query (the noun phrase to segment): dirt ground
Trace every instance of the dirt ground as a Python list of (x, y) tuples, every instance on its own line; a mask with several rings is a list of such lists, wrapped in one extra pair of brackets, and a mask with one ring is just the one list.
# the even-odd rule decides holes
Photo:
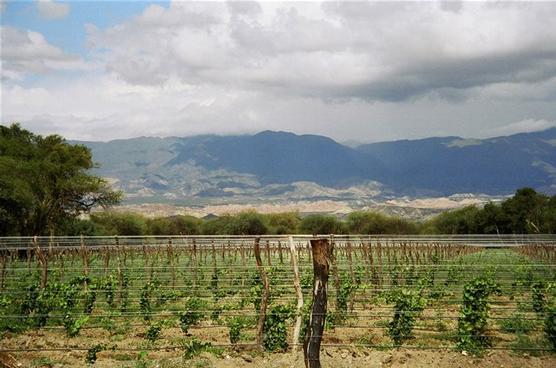
[[(403, 349), (390, 351), (336, 349), (324, 349), (321, 353), (322, 368), (375, 368), (391, 367), (434, 368), (447, 367), (454, 368), (458, 367), (489, 368), (556, 368), (556, 354), (546, 354), (541, 356), (519, 355), (504, 351), (492, 351), (479, 358), (448, 350), (440, 350), (432, 351)], [(199, 368), (291, 368), (304, 367), (303, 357), (301, 353), (260, 354), (251, 352), (235, 353), (224, 353), (221, 358), (208, 353), (204, 353), (190, 360), (183, 360), (176, 351), (176, 358), (166, 358), (158, 359), (158, 353), (152, 352), (144, 359), (145, 365), (139, 365), (136, 360), (121, 361), (127, 359), (135, 359), (132, 355), (126, 356), (104, 356), (109, 353), (100, 353), (95, 367), (103, 368), (114, 367), (141, 367), (164, 368), (188, 367)], [(48, 353), (48, 359), (40, 358), (44, 354), (36, 353), (12, 354), (12, 364), (5, 367), (82, 367), (87, 366), (82, 359), (83, 352), (65, 352), (63, 353)], [(7, 361), (5, 353), (2, 361)]]

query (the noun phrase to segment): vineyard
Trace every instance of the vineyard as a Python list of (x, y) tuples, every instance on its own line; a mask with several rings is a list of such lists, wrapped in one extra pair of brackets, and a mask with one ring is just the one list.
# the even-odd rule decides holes
[[(448, 351), (475, 357), (498, 351), (544, 358), (549, 366), (556, 363), (556, 239), (546, 236), (492, 238), (487, 236), (420, 237), (328, 236), (270, 236), (80, 237), (0, 238), (0, 366), (22, 361), (24, 366), (63, 366), (150, 367), (151, 362), (193, 361), (199, 356), (211, 355), (223, 361), (236, 356), (275, 356), (303, 351), (310, 366), (318, 361), (318, 351), (336, 351), (360, 354), (370, 351), (387, 351), (400, 349)], [(320, 361), (326, 366), (327, 354), (320, 354)], [(314, 253), (318, 246), (325, 253)]]

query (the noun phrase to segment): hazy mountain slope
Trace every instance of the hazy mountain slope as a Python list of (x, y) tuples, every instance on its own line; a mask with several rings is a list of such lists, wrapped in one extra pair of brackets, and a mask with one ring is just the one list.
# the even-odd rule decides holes
[(556, 129), (550, 129), (543, 132), (527, 133), (481, 140), (446, 137), (367, 144), (352, 148), (342, 145), (327, 137), (267, 131), (253, 135), (152, 138), (145, 137), (107, 142), (80, 142), (92, 148), (94, 159), (102, 165), (97, 171), (101, 175), (112, 178), (117, 185), (138, 201), (182, 201), (194, 203), (225, 198), (229, 201), (240, 201), (337, 198), (362, 201), (387, 195), (444, 196), (456, 193), (483, 193), (495, 195), (512, 193), (518, 187), (529, 186), (551, 193), (556, 189)]
[(351, 148), (342, 145), (329, 138), (315, 135), (297, 135), (290, 133), (265, 131), (252, 136), (210, 136), (200, 140), (184, 139), (179, 148), (180, 152), (176, 158), (170, 161), (169, 166), (193, 160), (196, 164), (209, 169), (225, 169), (233, 171), (252, 174), (259, 178), (262, 184), (285, 183), (300, 181), (310, 181), (329, 186), (347, 185), (359, 182), (368, 176), (369, 163), (378, 176), (385, 171), (378, 162)]
[(511, 192), (521, 186), (531, 186), (539, 189), (548, 190), (555, 180), (550, 172), (556, 161), (556, 147), (549, 141), (556, 138), (556, 129), (550, 129), (541, 133), (528, 133), (482, 140), (465, 140), (457, 137), (433, 138), (419, 140), (378, 143), (359, 146), (357, 150), (378, 160), (392, 171), (391, 175), (377, 180), (399, 191), (436, 191), (445, 195), (460, 192), (479, 192), (491, 194), (498, 194)]

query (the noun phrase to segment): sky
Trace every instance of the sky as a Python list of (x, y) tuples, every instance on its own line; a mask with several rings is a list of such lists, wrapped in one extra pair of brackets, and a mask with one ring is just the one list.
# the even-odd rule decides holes
[(1, 31), (1, 124), (16, 122), (39, 134), (60, 134), (70, 139), (107, 140), (141, 136), (187, 136), (201, 134), (249, 134), (268, 129), (329, 136), (339, 141), (370, 142), (452, 135), (481, 138), (545, 129), (556, 125), (556, 2), (306, 2), (64, 1), (0, 1)]

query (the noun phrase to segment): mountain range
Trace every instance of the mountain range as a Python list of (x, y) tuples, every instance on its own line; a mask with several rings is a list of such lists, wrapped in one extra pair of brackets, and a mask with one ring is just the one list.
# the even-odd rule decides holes
[(315, 135), (298, 135), (287, 132), (264, 131), (253, 135), (224, 136), (210, 135), (165, 138), (145, 137), (99, 142), (72, 142), (83, 144), (91, 148), (94, 160), (100, 164), (95, 173), (109, 179), (115, 187), (122, 189), (129, 203), (174, 203), (190, 205), (202, 205), (208, 203), (251, 203), (282, 200), (342, 200), (360, 203), (381, 198), (414, 197), (442, 197), (466, 194), (501, 196), (510, 194), (520, 187), (528, 186), (549, 194), (556, 193), (556, 127), (543, 131), (484, 139), (466, 139), (454, 136), (364, 144), (353, 147), (341, 144), (327, 137)]

